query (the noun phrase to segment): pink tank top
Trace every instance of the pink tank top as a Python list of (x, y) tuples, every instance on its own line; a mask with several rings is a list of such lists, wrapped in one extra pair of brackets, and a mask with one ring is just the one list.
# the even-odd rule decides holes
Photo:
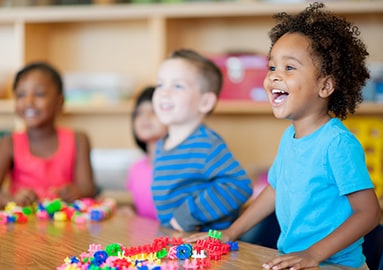
[(126, 184), (126, 188), (131, 192), (133, 199), (134, 205), (136, 209), (138, 215), (149, 218), (153, 219), (157, 219), (157, 216), (152, 194), (151, 189), (151, 185), (153, 177), (153, 170), (152, 166), (149, 161), (147, 156), (144, 156), (142, 159), (134, 163), (129, 169), (128, 174), (128, 178)]
[(15, 194), (20, 188), (28, 188), (32, 189), (36, 192), (40, 199), (46, 198), (51, 199), (57, 197), (56, 190), (66, 184), (73, 182), (73, 176), (76, 150), (74, 132), (68, 129), (62, 128), (57, 128), (58, 144), (58, 149), (53, 155), (47, 158), (36, 157), (31, 154), (29, 147), (29, 141), (26, 132), (16, 132), (12, 134), (13, 144), (13, 169), (11, 173), (11, 177), (10, 190), (11, 194)]

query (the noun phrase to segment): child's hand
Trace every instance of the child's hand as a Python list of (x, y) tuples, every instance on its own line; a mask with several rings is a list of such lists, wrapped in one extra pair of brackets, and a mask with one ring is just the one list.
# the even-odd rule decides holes
[(38, 195), (31, 189), (20, 189), (15, 195), (13, 199), (16, 204), (20, 206), (28, 206), (38, 201)]
[(199, 232), (201, 233), (196, 233), (184, 238), (184, 242), (186, 243), (190, 243), (195, 242), (199, 240), (202, 240), (207, 239), (208, 235), (208, 233), (206, 232)]
[(76, 200), (81, 198), (81, 194), (79, 190), (76, 186), (72, 184), (69, 184), (57, 190), (57, 195), (63, 200), (67, 202), (72, 202)]
[(319, 262), (314, 259), (307, 251), (303, 251), (301, 252), (297, 252), (291, 253), (284, 255), (282, 255), (272, 259), (272, 260), (263, 264), (263, 268), (266, 269), (270, 269), (274, 270), (283, 269), (296, 270), (306, 268), (315, 267), (319, 265)]
[[(208, 238), (208, 233), (206, 232), (202, 232), (200, 233), (196, 233), (184, 238), (185, 243), (190, 243), (195, 242), (199, 240), (203, 240)], [(227, 230), (223, 230), (222, 233), (220, 241), (225, 243), (226, 242), (233, 240), (234, 239), (231, 239), (227, 233)]]

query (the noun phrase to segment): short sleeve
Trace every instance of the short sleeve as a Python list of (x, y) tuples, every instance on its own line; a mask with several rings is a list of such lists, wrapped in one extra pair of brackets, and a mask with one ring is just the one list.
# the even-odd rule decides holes
[(338, 187), (340, 195), (345, 195), (360, 190), (372, 188), (374, 187), (370, 177), (366, 163), (365, 156), (363, 148), (357, 139), (350, 133), (343, 133), (342, 136), (335, 137), (328, 149), (329, 171), (335, 180)]

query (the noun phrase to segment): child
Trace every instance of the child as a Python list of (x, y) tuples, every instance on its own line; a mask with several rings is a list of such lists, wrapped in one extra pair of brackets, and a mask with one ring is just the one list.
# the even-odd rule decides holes
[(204, 119), (213, 109), (217, 102), (222, 84), (222, 75), (218, 67), (206, 58), (191, 50), (182, 49), (174, 52), (161, 64), (158, 74), (157, 86), (153, 98), (154, 109), (162, 123), (168, 126), (168, 135), (158, 143), (155, 154), (152, 190), (159, 219), (162, 225), (170, 227), (180, 231), (206, 231), (210, 229), (226, 229), (237, 216), (241, 206), (252, 194), (251, 181), (240, 164), (236, 161), (221, 137), (202, 123)]
[[(270, 32), (272, 45), (269, 55), (269, 70), (264, 81), (264, 85), (275, 116), (279, 119), (290, 119), (293, 123), (285, 132), (281, 140), (277, 156), (268, 174), (269, 186), (260, 194), (233, 225), (222, 232), (222, 241), (234, 240), (260, 221), (275, 209), (281, 230), (277, 245), (281, 255), (263, 264), (264, 269), (301, 269), (321, 265), (325, 269), (367, 269), (362, 251), (363, 236), (375, 227), (379, 221), (380, 212), (376, 196), (365, 163), (364, 152), (359, 142), (344, 126), (339, 119), (345, 119), (348, 113), (353, 113), (357, 104), (362, 101), (361, 89), (369, 75), (364, 62), (368, 54), (364, 45), (357, 37), (358, 29), (343, 19), (321, 9), (325, 5), (314, 3), (304, 11), (296, 15), (281, 13), (274, 17), (280, 21)], [(186, 240), (191, 241), (198, 239), (202, 235), (194, 235)]]
[(146, 154), (143, 158), (132, 165), (129, 170), (126, 185), (127, 189), (132, 193), (135, 208), (138, 215), (154, 219), (157, 219), (157, 217), (151, 191), (151, 185), (153, 177), (153, 169), (152, 164), (155, 146), (157, 141), (167, 133), (167, 128), (160, 122), (153, 109), (152, 99), (155, 87), (147, 87), (141, 92), (137, 98), (132, 115), (133, 135), (137, 144)]
[(0, 141), (0, 186), (2, 185), (8, 172), (10, 172), (10, 179), (9, 194), (1, 193), (0, 198), (0, 207), (4, 207), (7, 202), (13, 201), (19, 205), (25, 206), (39, 200), (59, 197), (68, 202), (72, 202), (82, 197), (94, 197), (96, 190), (92, 173), (89, 155), (90, 147), (88, 138), (85, 134), (56, 126), (56, 118), (62, 110), (64, 101), (62, 80), (59, 73), (49, 64), (42, 62), (35, 62), (24, 67), (16, 75), (13, 87), (15, 95), (15, 109), (17, 114), (24, 122), (26, 131), (16, 132), (4, 137)]

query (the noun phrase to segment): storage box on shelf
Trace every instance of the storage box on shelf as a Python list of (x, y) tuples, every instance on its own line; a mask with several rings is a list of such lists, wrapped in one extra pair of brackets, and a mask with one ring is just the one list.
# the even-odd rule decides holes
[(267, 73), (267, 63), (268, 61), (266, 55), (261, 55), (246, 53), (229, 53), (227, 54), (218, 56), (210, 57), (218, 66), (221, 70), (223, 75), (223, 83), (222, 90), (220, 94), (220, 99), (233, 100), (251, 100), (261, 102), (267, 101), (267, 97), (263, 87), (264, 78)]
[[(169, 52), (177, 48), (188, 47), (209, 55), (221, 55), (229, 51), (253, 51), (267, 54), (270, 44), (267, 34), (274, 22), (271, 16), (277, 11), (297, 12), (303, 9), (309, 3), (293, 3), (295, 4), (240, 1), (242, 2), (193, 2), (173, 4), (117, 5), (102, 6), (98, 5), (80, 6), (14, 8), (0, 8), (0, 70), (12, 74), (26, 63), (35, 60), (48, 60), (64, 72), (85, 72), (89, 73), (108, 72), (127, 75), (134, 79), (136, 90), (155, 82), (158, 65)], [(275, 120), (268, 103), (224, 100), (220, 102), (216, 110), (206, 121), (224, 137), (237, 158), (248, 168), (254, 165), (266, 166), (272, 163), (283, 130), (289, 125), (289, 121)], [(92, 145), (96, 148), (128, 148), (136, 147), (131, 137), (130, 116), (131, 106), (129, 102), (107, 106), (66, 107), (66, 111), (60, 120), (62, 124), (86, 130), (91, 135)], [(383, 43), (383, 1), (334, 1), (325, 3), (332, 10), (358, 24), (373, 61), (383, 61), (383, 53), (380, 48)], [(15, 121), (11, 110), (2, 108), (4, 102), (0, 102), (0, 129), (14, 127)], [(357, 114), (380, 116), (383, 112), (382, 105), (363, 105)]]

